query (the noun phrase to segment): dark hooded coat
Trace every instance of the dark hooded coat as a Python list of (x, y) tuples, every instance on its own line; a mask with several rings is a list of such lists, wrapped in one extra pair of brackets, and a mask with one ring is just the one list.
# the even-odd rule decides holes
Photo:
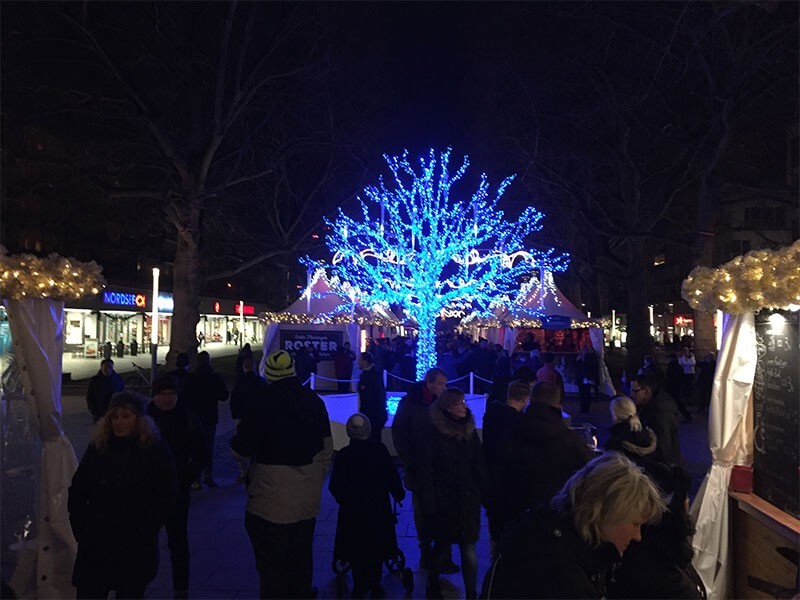
[(111, 435), (107, 448), (101, 452), (90, 443), (74, 475), (69, 489), (68, 506), (70, 522), (78, 547), (72, 582), (77, 587), (93, 588), (104, 587), (110, 589), (144, 587), (156, 577), (159, 562), (158, 547), (158, 532), (177, 499), (177, 482), (174, 462), (166, 443), (159, 439), (153, 445), (143, 446), (134, 438), (118, 438)]
[(568, 428), (563, 420), (561, 410), (542, 403), (533, 403), (528, 406), (521, 421), (511, 434), (508, 450), (507, 463), (512, 466), (509, 472), (509, 485), (514, 509), (518, 513), (542, 503), (547, 503), (569, 478), (592, 458), (592, 453), (582, 435)]
[(397, 544), (395, 530), (395, 517), (391, 504), (390, 495), (399, 502), (404, 498), (405, 492), (399, 475), (385, 446), (381, 443), (369, 440), (350, 439), (350, 444), (339, 451), (335, 458), (330, 478), (329, 490), (339, 505), (334, 553), (335, 558), (353, 562), (374, 558), (389, 559), (397, 556)]
[(430, 410), (430, 423), (426, 429), (417, 483), (422, 513), (432, 517), (434, 540), (446, 543), (473, 543), (478, 540), (480, 528), (480, 511), (488, 489), (488, 475), (480, 440), (478, 436), (472, 414), (468, 410), (466, 418), (456, 420), (434, 404)]
[(561, 516), (548, 506), (542, 505), (526, 512), (506, 528), (497, 548), (497, 557), (485, 577), (482, 597), (503, 599), (538, 598), (546, 599), (565, 598), (598, 599), (607, 597), (606, 581), (613, 565), (619, 558), (619, 553), (612, 544), (604, 543), (594, 549), (579, 536), (569, 516)]

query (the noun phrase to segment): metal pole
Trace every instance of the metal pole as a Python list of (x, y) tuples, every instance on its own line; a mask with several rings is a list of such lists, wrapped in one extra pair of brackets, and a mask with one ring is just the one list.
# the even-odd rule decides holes
[(244, 305), (243, 300), (240, 300), (239, 305), (240, 322), (239, 331), (240, 329), (239, 338), (239, 342), (240, 350), (243, 346), (244, 342)]
[(156, 267), (152, 268), (153, 284), (153, 289), (151, 301), (152, 305), (151, 320), (151, 384), (155, 380), (157, 369), (158, 333), (159, 324), (158, 307), (159, 279), (160, 270)]

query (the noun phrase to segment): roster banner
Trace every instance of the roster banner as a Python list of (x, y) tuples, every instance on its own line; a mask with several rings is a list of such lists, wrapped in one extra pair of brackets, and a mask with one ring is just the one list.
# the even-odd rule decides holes
[(321, 360), (333, 360), (335, 354), (342, 346), (343, 331), (314, 331), (292, 330), (280, 330), (280, 348), (289, 352), (294, 353), (302, 347), (315, 347), (319, 353)]

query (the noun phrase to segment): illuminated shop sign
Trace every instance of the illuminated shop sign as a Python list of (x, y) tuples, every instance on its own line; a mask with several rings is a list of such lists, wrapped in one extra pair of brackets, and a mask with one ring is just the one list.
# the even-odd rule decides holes
[[(252, 305), (243, 305), (243, 309), (244, 315), (254, 315), (255, 313), (255, 307)], [(240, 305), (236, 303), (234, 311), (236, 315), (240, 314)]]
[(137, 294), (109, 291), (105, 291), (103, 294), (103, 304), (113, 306), (127, 306), (131, 307), (144, 308), (146, 304), (146, 296), (143, 294)]
[(674, 323), (676, 327), (693, 327), (693, 318), (689, 318), (681, 316), (674, 316)]

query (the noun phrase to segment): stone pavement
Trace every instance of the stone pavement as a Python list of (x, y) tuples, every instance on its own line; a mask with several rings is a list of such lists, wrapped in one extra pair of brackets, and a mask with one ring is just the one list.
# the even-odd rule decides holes
[[(190, 545), (192, 551), (190, 597), (212, 599), (258, 598), (258, 581), (252, 551), (243, 523), (246, 498), (243, 485), (234, 483), (239, 470), (229, 451), (229, 442), (234, 429), (227, 408), (221, 406), (221, 420), (215, 445), (215, 477), (220, 486), (215, 489), (204, 488), (193, 493), (189, 519)], [(337, 598), (336, 577), (332, 568), (337, 506), (325, 486), (323, 494), (322, 509), (317, 522), (314, 544), (314, 585), (320, 589), (320, 598)], [(396, 529), (399, 546), (414, 574), (415, 583), (413, 593), (406, 596), (399, 574), (384, 570), (383, 584), (388, 598), (424, 598), (425, 572), (418, 567), (419, 555), (410, 503), (406, 501), (399, 511)], [(707, 417), (696, 414), (692, 424), (682, 424), (680, 431), (683, 451), (694, 480), (695, 492), (710, 463), (710, 454), (707, 447)], [(80, 458), (85, 449), (92, 423), (82, 397), (64, 397), (64, 418), (65, 428)], [(162, 531), (160, 573), (148, 588), (147, 599), (172, 598), (171, 570), (165, 536)], [(574, 424), (587, 420), (597, 427), (601, 444), (607, 437), (607, 428), (610, 424), (607, 400), (594, 403), (587, 418), (577, 415), (573, 418)], [(477, 547), (479, 562), (479, 582), (489, 567), (489, 546), (486, 519), (483, 515), (481, 534)], [(464, 598), (463, 584), (460, 573), (443, 577), (443, 593), (446, 598)], [(568, 396), (565, 411), (578, 413), (577, 398)], [(458, 550), (453, 548), (454, 560), (459, 563)], [(348, 575), (348, 590), (353, 587)]]

